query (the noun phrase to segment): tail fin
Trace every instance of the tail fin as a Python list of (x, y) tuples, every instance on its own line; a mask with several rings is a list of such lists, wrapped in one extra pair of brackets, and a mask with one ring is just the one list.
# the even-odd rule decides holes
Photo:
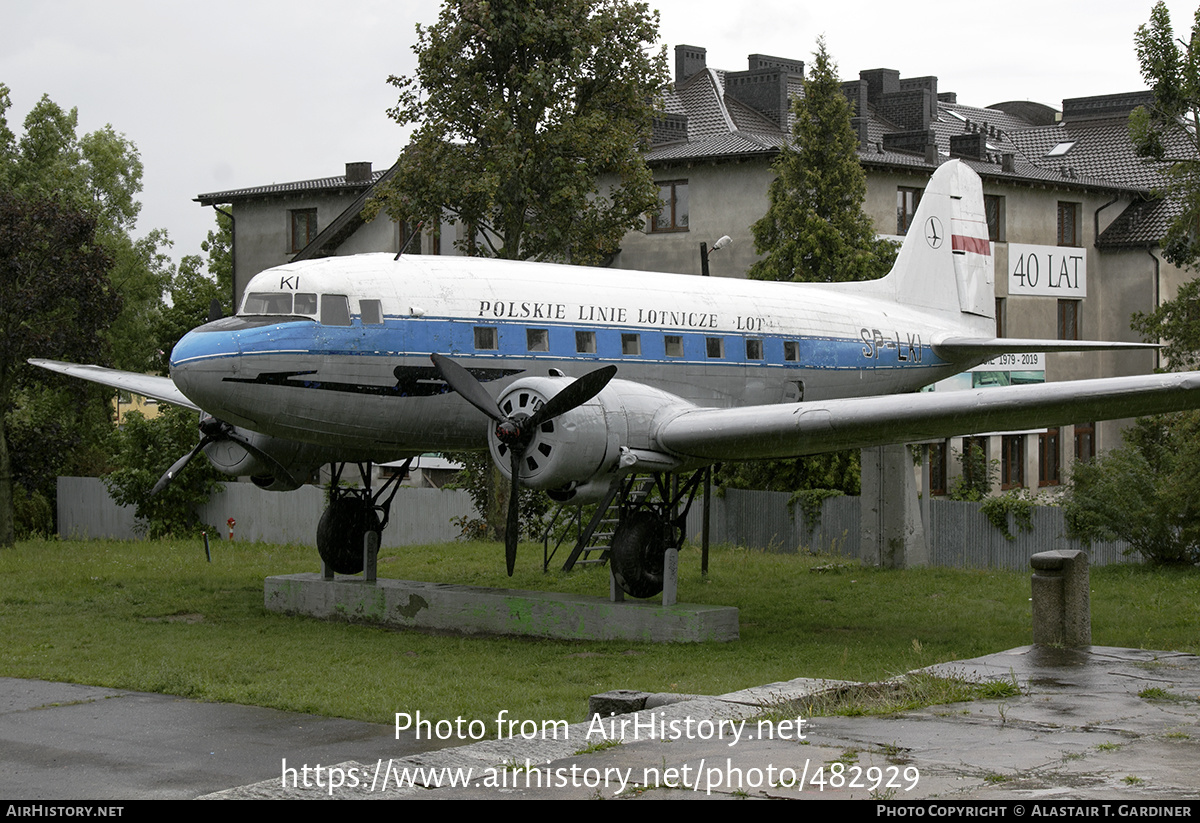
[[(878, 285), (899, 303), (985, 319), (995, 318), (994, 269), (980, 177), (962, 161), (952, 160), (942, 165), (934, 174), (924, 192), (893, 269)], [(972, 321), (971, 325), (986, 329), (989, 324)]]

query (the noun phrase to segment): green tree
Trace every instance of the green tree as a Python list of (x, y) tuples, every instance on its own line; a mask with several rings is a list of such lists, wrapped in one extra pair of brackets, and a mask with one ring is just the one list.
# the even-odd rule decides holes
[[(1125, 444), (1089, 462), (1076, 464), (1064, 508), (1071, 532), (1086, 539), (1123, 539), (1148, 560), (1159, 563), (1194, 563), (1200, 560), (1200, 414), (1195, 411), (1142, 419), (1123, 432)], [(1138, 28), (1135, 43), (1142, 74), (1153, 93), (1154, 104), (1137, 109), (1130, 118), (1130, 135), (1138, 154), (1151, 162), (1165, 164), (1165, 181), (1159, 193), (1177, 204), (1178, 211), (1162, 241), (1164, 257), (1180, 267), (1192, 267), (1200, 254), (1200, 240), (1194, 231), (1200, 216), (1200, 71), (1200, 9), (1196, 15), (1189, 40), (1177, 39), (1165, 3), (1157, 2), (1148, 23)], [(1165, 341), (1163, 352), (1172, 371), (1200, 368), (1200, 282), (1194, 279), (1180, 288), (1174, 300), (1165, 302), (1152, 312), (1135, 314), (1131, 325), (1150, 342)]]
[(165, 250), (171, 245), (164, 230), (154, 230), (137, 240), (131, 238), (141, 207), (138, 196), (142, 190), (143, 166), (136, 145), (109, 126), (78, 137), (78, 110), (66, 110), (44, 95), (26, 116), (23, 133), (18, 140), (7, 126), (4, 115), (9, 105), (8, 88), (0, 84), (0, 140), (7, 141), (0, 154), (6, 162), (0, 180), (6, 180), (13, 192), (27, 199), (54, 199), (95, 218), (96, 240), (112, 256), (111, 282), (122, 298), (122, 311), (107, 331), (113, 366), (142, 372), (153, 367), (156, 346), (145, 330), (155, 320), (172, 268)]
[(659, 16), (644, 3), (619, 0), (446, 0), (436, 25), (418, 28), (416, 75), (388, 78), (400, 91), (399, 102), (389, 113), (400, 125), (419, 124), (382, 199), (390, 216), (398, 220), (422, 220), (436, 224), (446, 215), (467, 227), (462, 246), (468, 253), (512, 259), (551, 259), (592, 265), (615, 250), (625, 233), (641, 225), (645, 214), (659, 208), (658, 192), (640, 151), (649, 141), (654, 106), (667, 80), (665, 52), (654, 50)]
[(52, 200), (27, 200), (0, 189), (0, 292), (5, 296), (0, 302), (0, 548), (14, 542), (13, 503), (13, 469), (8, 448), (7, 425), (21, 390), (28, 390), (32, 368), (25, 362), (28, 357), (91, 358), (104, 349), (103, 331), (120, 309), (120, 300), (107, 281), (112, 259), (96, 240), (94, 218)]
[(1064, 506), (1069, 532), (1084, 539), (1124, 540), (1148, 561), (1163, 564), (1195, 564), (1200, 560), (1200, 412), (1193, 411), (1138, 420), (1137, 425), (1124, 431), (1126, 444), (1091, 461), (1075, 463), (1070, 490)]
[(205, 271), (205, 261), (200, 255), (189, 255), (182, 258), (169, 283), (170, 305), (162, 308), (158, 315), (153, 338), (159, 347), (158, 369), (163, 374), (167, 374), (170, 352), (184, 334), (208, 321), (212, 300), (218, 300), (223, 317), (232, 314), (232, 286), (231, 225), (228, 216), (218, 213), (217, 228), (208, 232), (207, 239), (201, 245), (201, 250), (207, 253), (207, 265)]
[[(852, 108), (842, 91), (835, 66), (821, 37), (805, 78), (803, 96), (793, 100), (794, 121), (791, 141), (783, 146), (774, 165), (776, 176), (769, 187), (769, 211), (753, 225), (757, 253), (764, 256), (751, 267), (747, 275), (754, 279), (805, 282), (835, 282), (874, 279), (885, 275), (895, 260), (895, 244), (877, 238), (871, 220), (863, 210), (867, 181), (857, 155), (858, 139), (851, 125)], [(792, 492), (828, 489), (858, 495), (862, 461), (857, 450), (784, 460), (755, 462), (726, 466), (718, 476), (718, 482), (736, 488), (752, 488)]]
[[(50, 343), (29, 350), (23, 357), (66, 357), (142, 371), (155, 365), (156, 341), (147, 331), (158, 317), (164, 285), (173, 268), (164, 250), (170, 245), (164, 232), (154, 230), (136, 241), (131, 235), (137, 224), (143, 167), (136, 146), (109, 126), (79, 137), (77, 110), (65, 110), (44, 95), (25, 117), (21, 134), (15, 134), (6, 121), (11, 104), (8, 88), (0, 83), (0, 188), (35, 219), (51, 219), (44, 207), (49, 202), (58, 203), (61, 214), (86, 215), (92, 229), (86, 246), (106, 256), (103, 287), (106, 297), (96, 308), (101, 313), (116, 308), (103, 323), (102, 345), (66, 346)], [(20, 368), (17, 384), (3, 397), (8, 445), (20, 459), (7, 482), (17, 482), (25, 488), (24, 498), (39, 494), (53, 500), (55, 474), (101, 471), (107, 459), (107, 440), (111, 428), (108, 390)], [(49, 237), (65, 225), (65, 219), (55, 218), (40, 228)], [(81, 341), (95, 340), (94, 328), (80, 330)], [(102, 284), (89, 283), (74, 290), (82, 295)], [(61, 278), (49, 281), (66, 291), (71, 282)], [(66, 324), (57, 333), (68, 337), (76, 332)], [(43, 319), (31, 314), (27, 323), (38, 323)], [(6, 308), (16, 305), (5, 292)]]
[(765, 255), (749, 269), (748, 276), (754, 279), (806, 282), (836, 282), (874, 279), (885, 275), (895, 260), (895, 244), (877, 238), (871, 221), (862, 208), (866, 192), (866, 178), (857, 156), (858, 138), (851, 125), (851, 110), (822, 37), (805, 78), (803, 96), (793, 100), (794, 123), (791, 142), (783, 146), (774, 165), (776, 176), (769, 188), (769, 211), (753, 225), (757, 253)]
[(1195, 230), (1200, 218), (1200, 62), (1200, 8), (1194, 19), (1190, 38), (1185, 41), (1175, 36), (1166, 4), (1160, 0), (1153, 8), (1149, 22), (1138, 29), (1135, 38), (1136, 50), (1143, 78), (1153, 92), (1154, 104), (1136, 110), (1130, 117), (1130, 133), (1136, 152), (1149, 160), (1165, 164), (1165, 180), (1160, 193), (1178, 204), (1179, 209), (1162, 241), (1164, 256), (1171, 262), (1184, 267), (1192, 265), (1200, 254), (1200, 239)]
[(156, 496), (149, 494), (157, 481), (179, 456), (191, 450), (197, 442), (197, 414), (191, 410), (165, 404), (153, 420), (147, 420), (138, 412), (128, 414), (122, 428), (114, 432), (114, 470), (103, 478), (112, 498), (120, 505), (135, 505), (135, 514), (150, 539), (172, 536), (180, 537), (198, 534), (204, 526), (196, 514), (197, 507), (206, 501), (211, 493), (220, 489), (220, 473), (206, 460), (195, 460)]

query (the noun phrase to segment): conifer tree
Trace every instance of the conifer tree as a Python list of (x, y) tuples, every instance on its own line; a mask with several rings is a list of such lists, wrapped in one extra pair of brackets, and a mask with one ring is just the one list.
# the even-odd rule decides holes
[(753, 279), (807, 282), (835, 282), (873, 279), (885, 275), (895, 258), (895, 246), (877, 238), (871, 221), (861, 208), (866, 192), (866, 178), (857, 156), (858, 139), (851, 125), (852, 109), (841, 87), (823, 38), (819, 38), (813, 64), (804, 81), (804, 96), (793, 101), (794, 120), (791, 143), (783, 147), (774, 167), (777, 176), (770, 186), (768, 211), (753, 227), (757, 252), (766, 255), (748, 270)]

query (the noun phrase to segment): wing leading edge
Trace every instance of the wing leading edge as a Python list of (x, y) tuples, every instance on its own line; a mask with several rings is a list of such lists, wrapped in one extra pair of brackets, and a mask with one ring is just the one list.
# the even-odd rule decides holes
[(914, 442), (975, 433), (1072, 424), (1084, 421), (1107, 420), (1200, 408), (1200, 371), (1053, 383), (1003, 388), (866, 397), (782, 405), (688, 410), (660, 424), (654, 433), (655, 442), (668, 452), (704, 460), (767, 459), (873, 446)]
[(29, 364), (53, 371), (115, 388), (126, 390), (136, 394), (199, 411), (199, 408), (177, 389), (169, 378), (122, 371), (91, 365), (82, 365), (44, 359), (29, 359)]

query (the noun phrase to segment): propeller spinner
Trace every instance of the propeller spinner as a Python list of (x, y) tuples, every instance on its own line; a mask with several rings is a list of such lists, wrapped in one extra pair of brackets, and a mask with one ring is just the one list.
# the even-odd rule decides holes
[(510, 577), (514, 572), (519, 524), (519, 506), (518, 502), (520, 462), (536, 431), (543, 424), (584, 404), (600, 393), (616, 373), (617, 368), (610, 365), (593, 371), (574, 381), (535, 410), (533, 414), (517, 413), (510, 416), (505, 414), (476, 378), (466, 369), (447, 357), (434, 353), (430, 358), (449, 386), (475, 407), (495, 422), (495, 436), (506, 447), (509, 453), (511, 482), (505, 534), (507, 572)]

